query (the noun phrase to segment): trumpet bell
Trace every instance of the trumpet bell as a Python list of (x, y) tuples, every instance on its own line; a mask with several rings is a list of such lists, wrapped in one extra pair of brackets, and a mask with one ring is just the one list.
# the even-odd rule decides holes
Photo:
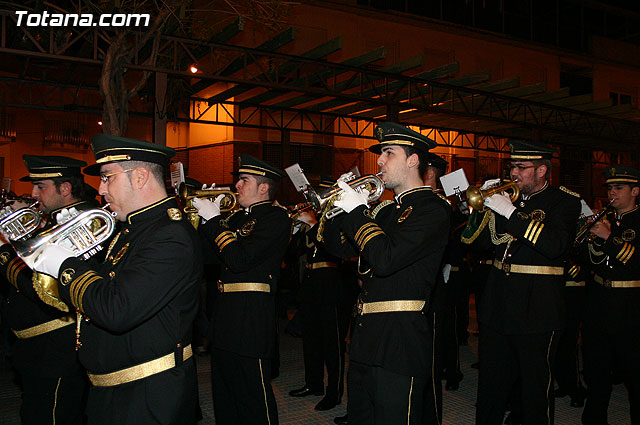
[(220, 202), (220, 211), (223, 213), (232, 212), (237, 206), (237, 194), (233, 191), (222, 189), (202, 189), (196, 190), (189, 187), (184, 183), (181, 183), (178, 189), (178, 199), (183, 208), (184, 213), (187, 214), (189, 220), (194, 228), (198, 228), (200, 221), (200, 216), (198, 215), (198, 211), (193, 205), (193, 198), (204, 198), (212, 200), (219, 196), (223, 196)]
[[(312, 191), (309, 192), (307, 198), (309, 202), (313, 206), (316, 211), (324, 211), (324, 215), (328, 220), (344, 212), (341, 208), (333, 206), (333, 202), (341, 197), (344, 191), (339, 187), (335, 185), (330, 188), (322, 195)], [(385, 188), (384, 182), (376, 175), (366, 175), (347, 182), (348, 185), (357, 192), (361, 192), (366, 189), (369, 193), (367, 200), (368, 205), (378, 200), (384, 192)]]
[(484, 204), (484, 200), (497, 193), (501, 193), (505, 192), (509, 194), (512, 203), (519, 197), (520, 191), (516, 183), (517, 182), (506, 182), (491, 188), (483, 190), (474, 186), (469, 186), (466, 191), (466, 203), (475, 210), (482, 212), (486, 211), (487, 208)]
[(72, 250), (77, 258), (81, 256), (87, 259), (102, 249), (102, 244), (108, 240), (115, 230), (115, 220), (112, 214), (102, 208), (83, 211), (72, 217), (67, 221), (52, 228), (32, 238), (12, 243), (17, 254), (23, 259), (36, 258), (46, 246), (53, 244), (63, 246)]
[(11, 241), (16, 241), (27, 238), (39, 227), (42, 219), (39, 213), (30, 207), (26, 207), (13, 212), (9, 209), (6, 209), (0, 212), (0, 231)]

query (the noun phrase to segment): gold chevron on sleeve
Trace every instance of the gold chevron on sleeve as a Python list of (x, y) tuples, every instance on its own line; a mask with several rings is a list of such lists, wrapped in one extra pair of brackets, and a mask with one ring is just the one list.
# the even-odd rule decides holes
[(359, 228), (354, 237), (354, 240), (358, 240), (364, 231), (372, 227), (376, 227), (376, 224), (373, 222), (368, 222)]
[(543, 228), (544, 228), (544, 224), (543, 223), (539, 223), (539, 224), (536, 231), (532, 233), (531, 238), (531, 243), (535, 245)]
[(355, 239), (356, 244), (359, 246), (363, 246), (364, 244), (364, 240), (368, 238), (372, 233), (382, 232), (382, 230), (377, 224), (373, 223), (370, 223), (372, 224), (365, 229), (358, 235)]
[(578, 274), (580, 270), (580, 266), (576, 265), (574, 265), (568, 270), (568, 274), (573, 278), (575, 278)]
[(527, 228), (526, 232), (524, 234), (524, 238), (527, 239), (528, 239), (532, 229), (537, 222), (538, 221), (532, 220), (531, 220), (528, 227)]
[(635, 247), (627, 242), (625, 242), (625, 243), (620, 251), (616, 257), (616, 258), (624, 264), (626, 264), (631, 257), (634, 253), (635, 251)]
[(368, 234), (363, 240), (361, 244), (359, 244), (361, 253), (363, 251), (369, 241), (375, 237), (379, 235), (384, 235), (384, 233), (382, 230), (378, 230)]
[(216, 237), (215, 241), (218, 246), (219, 250), (221, 250), (231, 242), (236, 240), (235, 236), (234, 236), (233, 232), (229, 231), (225, 231)]
[(84, 311), (82, 307), (82, 299), (86, 290), (91, 283), (103, 278), (91, 270), (84, 273), (77, 278), (72, 281), (70, 285), (70, 298), (71, 302), (76, 308), (82, 312)]
[(26, 267), (26, 265), (23, 260), (18, 257), (11, 260), (7, 269), (7, 280), (18, 290), (18, 276), (21, 271)]

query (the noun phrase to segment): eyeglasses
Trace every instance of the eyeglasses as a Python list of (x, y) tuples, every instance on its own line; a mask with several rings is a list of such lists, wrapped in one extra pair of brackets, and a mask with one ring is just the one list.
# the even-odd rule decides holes
[(512, 170), (515, 168), (516, 169), (518, 169), (518, 171), (522, 171), (531, 168), (536, 168), (539, 166), (533, 165), (529, 166), (525, 166), (518, 164), (511, 164), (510, 166), (509, 164), (509, 169)]
[(108, 183), (110, 182), (110, 178), (119, 174), (120, 174), (132, 171), (137, 169), (137, 166), (136, 168), (128, 169), (112, 173), (106, 174), (102, 174), (100, 175), (100, 179), (102, 183)]

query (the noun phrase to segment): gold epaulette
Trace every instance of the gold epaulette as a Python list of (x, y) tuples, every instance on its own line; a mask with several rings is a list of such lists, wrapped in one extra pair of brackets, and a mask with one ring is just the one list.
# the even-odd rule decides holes
[(375, 219), (376, 216), (380, 210), (389, 205), (394, 203), (394, 201), (390, 200), (385, 200), (378, 205), (371, 211), (370, 216), (371, 218)]
[(578, 198), (581, 198), (581, 195), (575, 192), (574, 192), (563, 186), (560, 186), (559, 189), (569, 194)]
[(435, 194), (444, 201), (450, 206), (451, 206), (451, 202), (443, 195), (439, 192), (434, 191)]

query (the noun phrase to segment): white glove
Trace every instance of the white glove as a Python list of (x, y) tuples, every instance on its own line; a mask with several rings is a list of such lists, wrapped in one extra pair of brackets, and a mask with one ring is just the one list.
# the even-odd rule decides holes
[(335, 201), (334, 205), (342, 209), (348, 213), (355, 209), (357, 207), (361, 205), (367, 205), (367, 202), (369, 194), (369, 190), (362, 190), (362, 192), (357, 192), (346, 183), (343, 181), (338, 180), (338, 186), (344, 191), (339, 199)]
[(451, 264), (445, 264), (442, 269), (443, 279), (444, 277), (444, 282), (447, 283), (449, 279), (451, 270)]
[(212, 190), (214, 189), (216, 184), (214, 183), (213, 183), (209, 186), (207, 186), (206, 182), (204, 185), (203, 183), (202, 190)]
[(220, 204), (223, 196), (217, 196), (214, 201), (204, 198), (194, 198), (192, 202), (193, 206), (198, 210), (198, 214), (205, 220), (207, 221), (217, 216), (221, 215), (220, 208)]
[(484, 200), (484, 205), (492, 210), (497, 213), (509, 219), (512, 214), (516, 209), (516, 208), (512, 203), (509, 195), (504, 193), (497, 193)]
[(64, 223), (68, 221), (74, 217), (75, 216), (79, 214), (75, 207), (73, 207), (69, 209), (64, 208), (58, 213), (56, 215), (56, 221), (59, 225)]
[(65, 247), (53, 244), (44, 247), (42, 251), (35, 260), (32, 269), (38, 272), (47, 274), (57, 279), (59, 275), (59, 270), (62, 263), (67, 259), (71, 257), (76, 257), (73, 251)]
[(481, 187), (480, 186), (480, 190), (485, 190), (491, 187), (496, 185), (501, 182), (501, 179), (497, 178), (496, 179), (492, 179), (485, 181)]

